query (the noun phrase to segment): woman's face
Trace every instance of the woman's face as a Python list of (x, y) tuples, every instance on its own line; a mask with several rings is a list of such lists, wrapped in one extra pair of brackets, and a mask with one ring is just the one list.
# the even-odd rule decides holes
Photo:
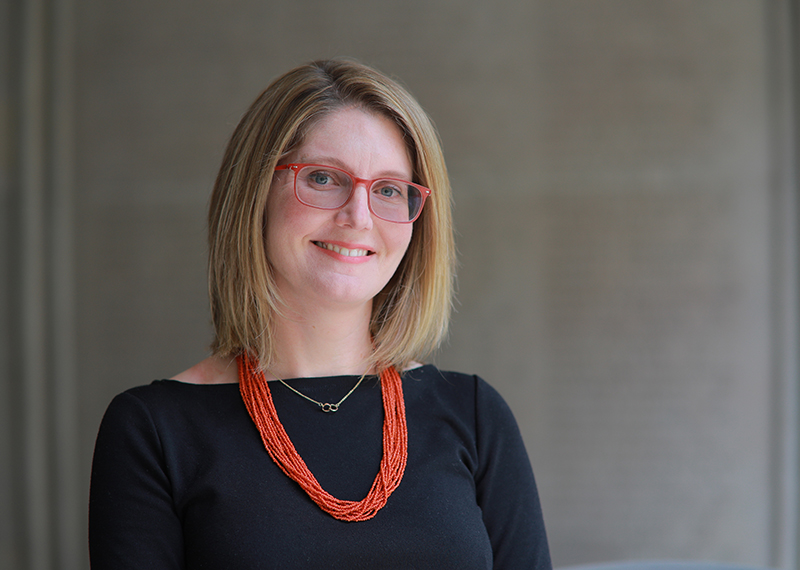
[[(387, 222), (372, 215), (368, 206), (368, 190), (364, 184), (357, 185), (349, 202), (339, 210), (323, 210), (300, 204), (293, 192), (294, 174), (288, 171), (276, 171), (267, 201), (266, 251), (280, 294), (292, 308), (302, 313), (325, 307), (341, 309), (351, 307), (370, 308), (373, 297), (384, 287), (396, 270), (409, 244), (412, 234), (412, 224)], [(412, 164), (400, 129), (389, 118), (354, 108), (342, 108), (321, 119), (309, 132), (304, 143), (285, 162), (321, 164), (340, 168), (363, 180), (387, 177), (412, 180)]]

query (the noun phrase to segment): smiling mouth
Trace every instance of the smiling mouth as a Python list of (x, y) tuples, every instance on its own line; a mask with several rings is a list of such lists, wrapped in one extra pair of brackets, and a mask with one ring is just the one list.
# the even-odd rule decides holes
[(349, 249), (325, 242), (317, 241), (312, 242), (319, 247), (326, 249), (347, 257), (361, 257), (374, 254), (374, 252), (363, 249)]

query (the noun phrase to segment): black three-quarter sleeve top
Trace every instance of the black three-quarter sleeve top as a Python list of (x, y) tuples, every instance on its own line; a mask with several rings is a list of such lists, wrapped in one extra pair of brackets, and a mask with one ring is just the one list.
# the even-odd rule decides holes
[[(164, 380), (123, 392), (112, 401), (102, 422), (95, 449), (90, 496), (90, 556), (93, 570), (156, 569), (429, 569), (550, 569), (551, 565), (539, 501), (531, 467), (516, 423), (501, 395), (478, 377), (441, 371), (428, 365), (402, 373), (408, 428), (408, 463), (401, 484), (374, 518), (361, 522), (343, 522), (322, 511), (270, 458), (243, 403), (237, 384), (196, 385)], [(276, 410), (294, 445), (324, 489), (339, 499), (363, 500), (378, 473), (382, 454), (383, 409), (379, 379), (369, 376), (335, 413), (326, 413), (278, 383), (270, 383)], [(296, 389), (319, 401), (336, 402), (357, 382), (358, 376), (340, 376), (289, 380)]]

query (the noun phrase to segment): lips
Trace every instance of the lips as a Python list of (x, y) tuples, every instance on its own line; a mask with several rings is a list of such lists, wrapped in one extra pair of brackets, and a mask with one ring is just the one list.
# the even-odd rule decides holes
[(362, 257), (374, 254), (374, 252), (364, 249), (350, 249), (330, 243), (318, 241), (312, 242), (319, 247), (329, 250), (346, 257)]

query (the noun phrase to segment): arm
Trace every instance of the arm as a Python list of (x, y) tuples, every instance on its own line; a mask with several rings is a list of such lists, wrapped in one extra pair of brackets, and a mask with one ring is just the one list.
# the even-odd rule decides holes
[(496, 391), (482, 380), (476, 378), (476, 435), (479, 463), (475, 478), (477, 498), (492, 545), (495, 569), (525, 569), (548, 570), (552, 568), (540, 503), (534, 477), (518, 426), (508, 405)]
[(101, 424), (95, 448), (92, 470), (89, 511), (89, 540), (91, 567), (95, 570), (115, 570), (152, 568), (165, 569), (184, 569), (182, 528), (174, 508), (171, 484), (164, 462), (160, 438), (151, 416), (144, 402), (127, 391), (116, 397), (109, 406)]

